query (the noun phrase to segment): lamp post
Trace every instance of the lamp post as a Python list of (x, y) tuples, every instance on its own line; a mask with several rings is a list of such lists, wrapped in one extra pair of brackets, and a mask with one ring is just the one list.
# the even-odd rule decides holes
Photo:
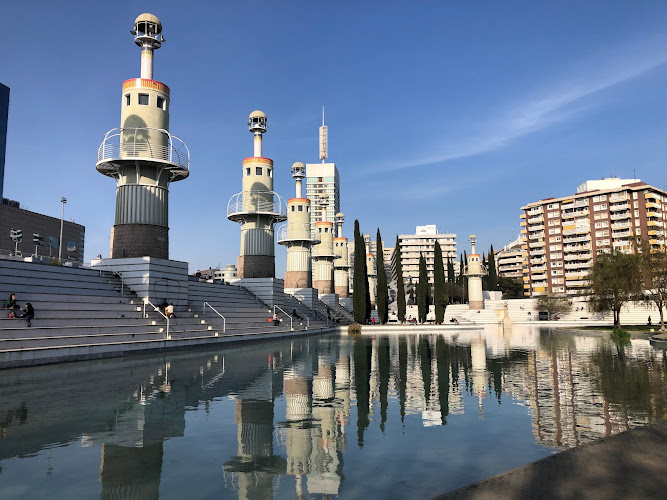
[(61, 263), (62, 247), (63, 230), (64, 216), (64, 207), (67, 202), (67, 198), (63, 197), (61, 199), (62, 206), (61, 221), (60, 230), (59, 251), (58, 261)]

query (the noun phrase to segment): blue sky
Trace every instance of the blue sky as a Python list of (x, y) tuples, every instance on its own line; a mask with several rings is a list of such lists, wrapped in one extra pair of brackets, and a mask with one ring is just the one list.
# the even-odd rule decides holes
[[(269, 129), (264, 138), (264, 152), (276, 165), (275, 190), (287, 198), (293, 195), (292, 162), (317, 162), (321, 106), (326, 106), (330, 159), (339, 165), (346, 235), (351, 237), (354, 219), (358, 218), (363, 232), (374, 235), (379, 226), (387, 246), (393, 246), (397, 233), (413, 233), (415, 225), (436, 224), (441, 232), (456, 232), (459, 251), (468, 248), (467, 235), (476, 232), (481, 249), (498, 248), (518, 235), (520, 206), (541, 198), (571, 194), (581, 182), (606, 176), (636, 177), (666, 190), (665, 163), (667, 156), (667, 3), (663, 1), (607, 2), (361, 2), (186, 2), (165, 0), (158, 2), (5, 2), (0, 9), (0, 82), (11, 87), (4, 197), (18, 200), (28, 209), (60, 217), (60, 196), (67, 196), (66, 217), (86, 225), (86, 260), (108, 252), (115, 200), (115, 182), (95, 171), (96, 151), (106, 131), (119, 126), (121, 82), (139, 76), (140, 52), (129, 33), (136, 15), (151, 11), (162, 20), (166, 42), (156, 53), (154, 77), (172, 88), (170, 131), (184, 140), (191, 151), (191, 177), (170, 186), (170, 257), (190, 262), (190, 270), (237, 262), (240, 227), (226, 219), (227, 200), (241, 189), (241, 160), (252, 155), (252, 137), (246, 126), (248, 113), (257, 108), (267, 112)], [(277, 276), (285, 272), (285, 249), (276, 246)]]

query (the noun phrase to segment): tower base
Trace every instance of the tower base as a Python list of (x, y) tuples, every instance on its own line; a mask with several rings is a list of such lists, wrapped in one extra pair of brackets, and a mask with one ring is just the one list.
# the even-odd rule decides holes
[(169, 259), (169, 250), (168, 227), (145, 224), (121, 224), (112, 226), (111, 235), (111, 246), (110, 253), (112, 259), (123, 258), (150, 257), (161, 259)]
[(341, 287), (336, 285), (335, 290), (335, 294), (336, 294), (341, 298), (345, 298), (349, 297), (349, 290), (347, 286)]
[(314, 280), (313, 283), (313, 288), (317, 289), (320, 294), (330, 294), (334, 293), (334, 289), (332, 285), (331, 280)]
[(238, 278), (275, 278), (275, 256), (271, 255), (242, 255), (238, 257), (237, 266), (237, 274)]
[(284, 280), (285, 288), (293, 289), (302, 288), (311, 288), (312, 284), (311, 282), (312, 276), (310, 271), (286, 271)]
[(484, 304), (483, 300), (481, 301), (469, 301), (469, 309), (475, 309), (480, 310), (484, 308)]

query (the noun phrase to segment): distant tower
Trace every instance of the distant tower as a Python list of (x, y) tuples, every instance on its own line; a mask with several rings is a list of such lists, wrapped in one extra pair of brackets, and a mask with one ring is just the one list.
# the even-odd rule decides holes
[(483, 309), (484, 305), (483, 301), (482, 282), (482, 277), (488, 274), (480, 260), (480, 255), (475, 253), (476, 235), (470, 235), (469, 240), (472, 247), (472, 253), (468, 255), (468, 262), (464, 274), (468, 279), (468, 289), (469, 309)]
[(164, 41), (161, 22), (155, 15), (145, 13), (136, 18), (132, 32), (135, 37), (135, 43), (141, 47), (141, 77), (124, 81), (122, 89), (121, 127), (108, 132), (99, 148), (96, 167), (99, 172), (117, 180), (115, 223), (112, 230), (111, 245), (111, 258), (148, 256), (169, 259), (168, 222), (168, 187), (170, 183), (184, 179), (189, 176), (189, 152), (183, 141), (169, 133), (170, 90), (166, 85), (153, 79), (153, 53)]
[(324, 117), (324, 108), (323, 106), (322, 115), (322, 125), (319, 129), (319, 157), (323, 164), (328, 156), (328, 129), (325, 124)]
[(243, 170), (242, 191), (231, 197), (227, 211), (228, 219), (241, 223), (241, 243), (238, 261), (238, 278), (270, 278), (275, 277), (274, 229), (275, 223), (286, 220), (286, 209), (284, 200), (273, 191), (273, 160), (262, 157), (262, 135), (267, 129), (267, 116), (261, 111), (253, 111), (249, 117), (249, 130), (254, 136), (254, 156), (243, 160)]
[[(320, 294), (329, 294), (334, 293), (333, 278), (333, 262), (335, 257), (333, 249), (333, 235), (334, 231), (333, 222), (325, 221), (315, 222), (315, 232), (317, 241), (312, 251), (313, 271), (313, 286), (317, 289)], [(324, 211), (329, 202), (327, 194), (323, 194), (318, 201)]]
[(292, 165), (292, 176), (296, 181), (296, 197), (288, 200), (287, 205), (287, 224), (281, 226), (278, 230), (278, 243), (287, 246), (287, 265), (284, 283), (284, 288), (312, 288), (312, 282), (311, 243), (312, 245), (311, 232), (310, 212), (311, 200), (302, 197), (302, 181), (305, 176), (305, 164), (297, 162)]
[(344, 222), (344, 213), (337, 213), (335, 217), (335, 221), (337, 228), (337, 236), (334, 240), (334, 252), (335, 256), (334, 265), (334, 285), (335, 293), (341, 298), (347, 298), (349, 295), (349, 264), (348, 239), (342, 236), (342, 226)]
[(369, 253), (366, 256), (367, 273), (368, 279), (369, 292), (370, 296), (371, 306), (374, 307), (376, 303), (377, 280), (376, 261), (375, 256)]

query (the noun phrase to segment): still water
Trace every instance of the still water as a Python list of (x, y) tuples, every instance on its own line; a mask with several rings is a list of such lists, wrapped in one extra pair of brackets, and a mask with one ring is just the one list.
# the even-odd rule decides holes
[(0, 498), (237, 498), (242, 499), (345, 498), (427, 498), (541, 458), (560, 450), (666, 417), (665, 354), (639, 339), (621, 348), (604, 335), (580, 334), (517, 326), (509, 333), (492, 327), (482, 331), (462, 331), (443, 334), (419, 333), (417, 326), (398, 333), (358, 338), (330, 335), (200, 351), (0, 371)]

